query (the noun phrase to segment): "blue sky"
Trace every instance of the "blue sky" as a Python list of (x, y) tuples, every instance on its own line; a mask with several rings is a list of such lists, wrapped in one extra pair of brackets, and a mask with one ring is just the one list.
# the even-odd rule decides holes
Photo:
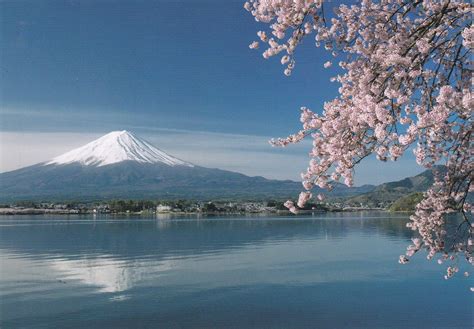
[[(266, 142), (269, 137), (284, 136), (299, 129), (299, 108), (304, 105), (316, 110), (337, 93), (337, 85), (329, 82), (331, 72), (321, 67), (329, 57), (324, 51), (316, 49), (309, 38), (298, 51), (296, 69), (291, 77), (284, 77), (279, 59), (263, 60), (261, 52), (249, 50), (248, 44), (255, 39), (259, 24), (244, 10), (242, 1), (73, 1), (31, 1), (0, 1), (1, 34), (0, 55), (0, 127), (2, 135), (2, 159), (0, 171), (10, 170), (23, 165), (45, 160), (56, 152), (69, 149), (110, 131), (126, 129), (144, 136), (172, 154), (178, 152), (183, 159), (200, 163), (195, 154), (209, 153), (204, 164), (268, 177), (297, 179), (307, 160), (307, 147), (279, 150), (271, 149)], [(408, 161), (404, 161), (387, 172), (382, 165), (379, 177), (362, 173), (356, 183), (374, 183), (411, 175), (419, 171)], [(190, 140), (208, 138), (199, 145), (185, 149)], [(49, 144), (40, 153), (32, 149), (41, 145), (42, 139)], [(276, 157), (267, 163), (258, 158), (270, 155)], [(235, 157), (236, 147), (244, 158), (244, 162)], [(165, 141), (172, 134), (175, 139), (167, 145)], [(367, 167), (380, 168), (369, 160)], [(76, 136), (70, 143), (66, 136)]]

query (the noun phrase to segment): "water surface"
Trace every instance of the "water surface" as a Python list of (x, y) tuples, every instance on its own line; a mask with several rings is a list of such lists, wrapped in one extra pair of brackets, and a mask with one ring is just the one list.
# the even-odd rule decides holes
[(472, 328), (473, 302), (469, 279), (459, 276), (447, 281), (442, 279), (444, 268), (417, 255), (409, 265), (402, 266), (397, 263), (398, 256), (405, 250), (412, 233), (405, 228), (406, 215), (395, 216), (382, 213), (355, 213), (289, 217), (160, 217), (156, 218), (130, 217), (23, 216), (0, 217), (0, 327), (13, 328), (324, 328)]

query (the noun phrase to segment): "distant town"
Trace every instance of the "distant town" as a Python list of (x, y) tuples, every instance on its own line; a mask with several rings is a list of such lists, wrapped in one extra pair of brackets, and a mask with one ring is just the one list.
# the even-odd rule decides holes
[[(283, 206), (284, 200), (250, 201), (190, 201), (186, 200), (170, 201), (126, 200), (113, 200), (108, 202), (84, 203), (73, 202), (67, 203), (41, 202), (19, 202), (14, 204), (0, 205), (0, 215), (43, 214), (136, 214), (173, 213), (178, 214), (182, 213), (225, 214), (266, 213), (285, 213), (289, 211)], [(373, 210), (386, 210), (390, 204), (380, 203), (379, 205), (359, 204), (350, 203), (342, 201), (330, 201), (318, 203), (309, 203), (300, 211), (305, 212), (331, 212), (350, 211)]]

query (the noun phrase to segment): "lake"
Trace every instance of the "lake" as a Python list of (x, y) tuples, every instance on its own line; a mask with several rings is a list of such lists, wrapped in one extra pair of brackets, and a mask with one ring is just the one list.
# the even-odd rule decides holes
[(473, 294), (469, 289), (473, 281), (459, 274), (450, 280), (443, 280), (445, 267), (425, 260), (425, 254), (417, 254), (408, 265), (398, 265), (398, 256), (404, 253), (412, 234), (405, 226), (407, 215), (367, 212), (358, 213), (316, 214), (312, 216), (256, 217), (178, 217), (162, 216), (150, 218), (141, 217), (85, 216), (4, 216), (0, 218), (0, 328), (471, 328), (473, 324)]

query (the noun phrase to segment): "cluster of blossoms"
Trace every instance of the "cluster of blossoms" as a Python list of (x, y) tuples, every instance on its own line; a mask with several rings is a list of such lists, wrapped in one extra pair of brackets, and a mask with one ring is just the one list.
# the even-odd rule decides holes
[(295, 205), (294, 206), (294, 202), (290, 200), (289, 200), (284, 203), (284, 206), (289, 209), (289, 211), (295, 214), (299, 213), (298, 212), (298, 211)]
[[(304, 189), (296, 206), (291, 202), (286, 205), (295, 213), (311, 196), (309, 192), (315, 185), (330, 190), (334, 182), (342, 181), (350, 187), (353, 183), (354, 166), (373, 153), (379, 161), (396, 160), (409, 150), (413, 150), (418, 164), (426, 168), (439, 164), (444, 164), (438, 172), (436, 181), (418, 205), (409, 225), (419, 236), (400, 259), (400, 263), (405, 263), (421, 248), (428, 250), (428, 259), (439, 256), (442, 261), (449, 260), (456, 263), (460, 256), (474, 265), (472, 238), (474, 231), (472, 220), (474, 209), (468, 200), (473, 190), (474, 168), (472, 77), (472, 48), (474, 44), (474, 28), (472, 24), (472, 4), (466, 0), (365, 0), (337, 5), (321, 0), (249, 0), (244, 6), (257, 20), (268, 24), (270, 30), (257, 32), (259, 40), (252, 43), (250, 48), (259, 48), (260, 44), (269, 45), (263, 52), (263, 57), (281, 56), (281, 63), (285, 65), (284, 74), (289, 75), (294, 71), (296, 47), (313, 34), (316, 47), (324, 47), (338, 63), (342, 73), (330, 79), (340, 84), (338, 97), (326, 103), (321, 115), (303, 107), (301, 111), (302, 130), (291, 136), (270, 141), (275, 146), (285, 146), (310, 137), (313, 141), (308, 169), (302, 175)], [(456, 221), (459, 217), (448, 215), (455, 212), (462, 214), (462, 220), (455, 232), (447, 233), (447, 220)], [(448, 278), (456, 272), (457, 266), (448, 267)], [(330, 68), (333, 63), (329, 61), (324, 64), (324, 68)], [(331, 6), (331, 15), (325, 7)]]

